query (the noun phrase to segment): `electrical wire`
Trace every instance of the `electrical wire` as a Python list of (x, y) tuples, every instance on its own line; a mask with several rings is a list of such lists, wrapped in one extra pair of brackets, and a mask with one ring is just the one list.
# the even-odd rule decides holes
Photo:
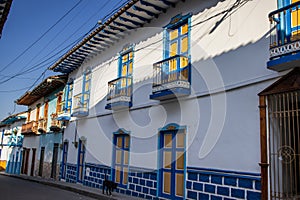
[(83, 1), (81, 0), (80, 0), (66, 13), (57, 21), (45, 32), (35, 41), (20, 54), (8, 64), (1, 69), (0, 68), (0, 73), (2, 72), (10, 66), (15, 62), (21, 57), (30, 49), (46, 35), (51, 30), (61, 21), (73, 10)]

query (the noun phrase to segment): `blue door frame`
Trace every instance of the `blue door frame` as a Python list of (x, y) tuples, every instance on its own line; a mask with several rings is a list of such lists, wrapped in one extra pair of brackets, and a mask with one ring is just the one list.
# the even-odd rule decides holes
[(68, 146), (68, 142), (64, 142), (63, 147), (62, 157), (61, 170), (61, 179), (65, 179), (66, 169), (67, 160)]
[[(158, 141), (159, 148), (158, 177), (157, 193), (159, 197), (162, 197), (170, 199), (185, 199), (186, 177), (186, 144), (185, 146), (186, 140), (185, 127), (183, 128), (177, 125), (171, 124), (160, 130), (159, 135), (159, 143)], [(165, 182), (165, 177), (170, 180)], [(171, 131), (169, 127), (174, 128)], [(165, 155), (169, 155), (169, 159), (165, 157), (168, 157)], [(182, 193), (182, 196), (177, 194)], [(166, 138), (170, 138), (167, 141)], [(170, 192), (164, 192), (168, 190)]]
[(129, 161), (130, 143), (130, 137), (129, 132), (124, 130), (125, 129), (121, 129), (114, 133), (113, 143), (114, 141), (113, 149), (112, 170), (112, 180), (113, 180), (118, 183), (118, 186), (126, 189), (128, 184)]
[(82, 183), (84, 175), (84, 168), (85, 152), (85, 146), (83, 142), (81, 141), (83, 140), (79, 140), (78, 150), (77, 167), (77, 174), (76, 179), (77, 177), (77, 182)]

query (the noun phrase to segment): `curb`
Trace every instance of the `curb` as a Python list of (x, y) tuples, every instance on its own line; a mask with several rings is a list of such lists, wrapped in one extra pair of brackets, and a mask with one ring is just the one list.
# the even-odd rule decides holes
[(118, 200), (118, 198), (115, 198), (110, 196), (106, 196), (99, 193), (97, 193), (90, 191), (84, 190), (70, 186), (60, 184), (53, 182), (46, 181), (41, 179), (41, 180), (30, 178), (29, 178), (25, 176), (14, 175), (5, 173), (0, 173), (0, 175), (16, 178), (33, 182), (41, 184), (58, 188), (69, 191), (73, 192), (89, 197), (101, 200)]

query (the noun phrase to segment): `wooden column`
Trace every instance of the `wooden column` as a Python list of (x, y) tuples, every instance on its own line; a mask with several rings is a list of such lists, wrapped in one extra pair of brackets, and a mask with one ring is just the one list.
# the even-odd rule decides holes
[(262, 194), (261, 199), (264, 200), (268, 200), (268, 165), (269, 167), (268, 161), (268, 157), (267, 150), (268, 152), (267, 145), (267, 137), (266, 110), (266, 96), (260, 96), (259, 99), (260, 119), (260, 136), (261, 156), (261, 161), (259, 164), (261, 168), (261, 178)]

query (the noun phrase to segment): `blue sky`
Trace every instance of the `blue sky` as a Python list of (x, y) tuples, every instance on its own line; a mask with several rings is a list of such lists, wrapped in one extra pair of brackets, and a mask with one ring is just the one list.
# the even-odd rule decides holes
[[(114, 9), (118, 7), (128, 0), (13, 0), (9, 15), (4, 27), (0, 41), (0, 121), (12, 113), (28, 110), (26, 106), (14, 105), (14, 101), (23, 95), (29, 88), (33, 88), (41, 82), (45, 77), (56, 74), (51, 71), (47, 70), (43, 76), (42, 73), (65, 52), (71, 48), (75, 42), (95, 26), (98, 20), (101, 20)], [(63, 52), (58, 54), (61, 50)]]

